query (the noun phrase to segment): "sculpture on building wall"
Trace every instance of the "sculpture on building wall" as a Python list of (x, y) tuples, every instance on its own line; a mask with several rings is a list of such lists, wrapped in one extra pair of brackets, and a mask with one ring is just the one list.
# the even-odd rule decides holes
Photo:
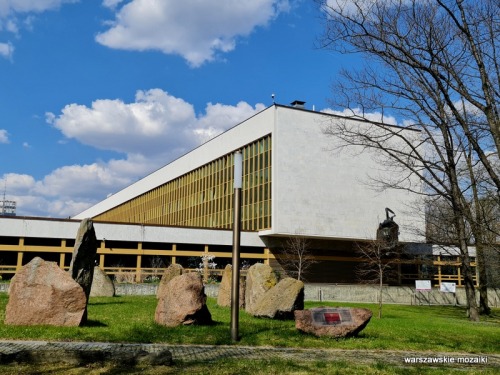
[[(386, 208), (386, 218), (383, 222), (379, 224), (377, 231), (377, 240), (385, 242), (388, 248), (392, 248), (396, 246), (398, 242), (399, 234), (399, 226), (394, 220), (395, 214), (390, 208)], [(392, 216), (389, 215), (392, 214)]]

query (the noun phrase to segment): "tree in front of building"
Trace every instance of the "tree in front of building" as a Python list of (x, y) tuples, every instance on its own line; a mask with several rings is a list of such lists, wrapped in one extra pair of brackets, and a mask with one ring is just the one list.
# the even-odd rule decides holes
[[(474, 271), (469, 250), (470, 241), (468, 229), (477, 220), (474, 203), (477, 169), (482, 171), (480, 187), (491, 192), (496, 205), (500, 204), (500, 171), (498, 162), (500, 153), (500, 93), (498, 89), (500, 78), (499, 60), (500, 42), (500, 3), (496, 0), (373, 0), (318, 0), (324, 12), (326, 27), (321, 46), (343, 53), (359, 53), (366, 57), (367, 64), (359, 70), (343, 70), (334, 86), (335, 94), (331, 103), (340, 113), (358, 121), (345, 121), (340, 118), (332, 122), (326, 133), (342, 141), (345, 146), (362, 147), (365, 152), (373, 151), (373, 155), (389, 173), (371, 176), (373, 183), (384, 189), (402, 189), (433, 199), (445, 201), (450, 210), (454, 233), (453, 243), (459, 250), (469, 318), (474, 321), (479, 321), (479, 310), (475, 296)], [(468, 163), (481, 168), (467, 168)]]
[(306, 272), (316, 261), (312, 253), (310, 242), (308, 239), (302, 236), (296, 235), (287, 238), (281, 248), (276, 255), (286, 274), (298, 280), (304, 281)]
[(363, 283), (378, 285), (378, 318), (382, 318), (383, 294), (384, 282), (387, 283), (394, 280), (398, 280), (399, 274), (400, 247), (398, 243), (399, 227), (394, 220), (395, 215), (393, 211), (386, 207), (386, 218), (383, 222), (379, 224), (375, 240), (357, 244), (357, 253), (360, 258), (360, 262), (356, 269), (356, 278)]

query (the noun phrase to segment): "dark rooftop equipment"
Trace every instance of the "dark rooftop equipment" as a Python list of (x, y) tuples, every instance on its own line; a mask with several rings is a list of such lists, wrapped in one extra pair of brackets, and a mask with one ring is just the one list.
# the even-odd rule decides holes
[(305, 107), (305, 103), (307, 102), (296, 100), (291, 103), (291, 105), (292, 107), (297, 108), (304, 109)]

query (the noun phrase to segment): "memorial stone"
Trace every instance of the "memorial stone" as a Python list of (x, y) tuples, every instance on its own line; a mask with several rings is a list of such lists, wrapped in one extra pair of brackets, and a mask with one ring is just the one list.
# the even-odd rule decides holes
[(355, 336), (366, 327), (372, 316), (371, 310), (363, 308), (345, 308), (319, 307), (307, 310), (296, 310), (294, 314), (296, 323), (296, 328), (303, 332), (313, 334), (319, 337), (323, 336), (336, 337), (348, 337)]

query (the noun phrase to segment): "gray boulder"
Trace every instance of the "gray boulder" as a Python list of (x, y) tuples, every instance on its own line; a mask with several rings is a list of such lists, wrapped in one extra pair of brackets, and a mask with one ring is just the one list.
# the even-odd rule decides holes
[(258, 301), (253, 311), (253, 316), (281, 319), (293, 319), (295, 310), (304, 310), (304, 282), (288, 277), (283, 279), (277, 284), (266, 292)]
[(93, 274), (93, 278), (90, 295), (92, 297), (111, 297), (115, 296), (115, 289), (114, 284), (110, 277), (99, 267), (95, 265)]
[[(225, 307), (231, 307), (232, 274), (232, 265), (227, 264), (224, 270), (221, 282), (219, 286), (217, 301), (217, 305)], [(239, 287), (239, 307), (244, 309), (245, 303), (245, 279), (241, 277)]]
[(82, 323), (87, 301), (84, 291), (78, 283), (72, 279), (70, 275), (59, 267), (56, 262), (47, 262), (37, 256), (18, 271), (12, 279), (10, 289), (9, 299), (5, 313), (5, 325), (42, 325), (65, 326), (78, 326)]
[(249, 268), (246, 279), (245, 298), (245, 309), (248, 313), (253, 314), (259, 300), (266, 292), (277, 284), (277, 279), (273, 270), (270, 266), (260, 263), (256, 263)]
[(158, 302), (155, 314), (155, 320), (158, 324), (170, 327), (195, 324), (206, 325), (213, 323), (211, 315), (206, 304), (206, 295), (204, 292), (204, 287), (201, 276), (197, 272), (179, 275), (173, 278), (162, 291), (162, 294), (158, 295)]
[[(97, 250), (97, 241), (93, 223), (91, 219), (86, 218), (81, 221), (79, 229), (77, 233), (74, 249), (70, 266), (69, 273), (74, 280), (83, 288), (88, 303), (91, 290)], [(87, 318), (87, 311), (85, 310), (83, 321), (85, 322)]]

